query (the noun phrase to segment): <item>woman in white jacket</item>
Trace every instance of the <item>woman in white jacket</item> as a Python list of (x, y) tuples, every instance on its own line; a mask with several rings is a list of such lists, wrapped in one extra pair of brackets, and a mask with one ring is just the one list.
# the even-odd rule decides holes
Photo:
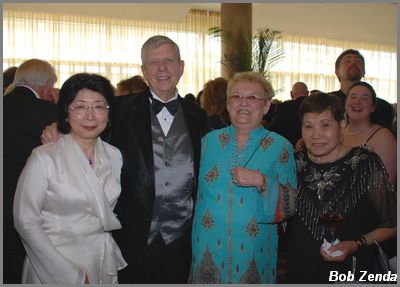
[(118, 149), (102, 141), (99, 136), (107, 128), (110, 104), (113, 96), (113, 90), (109, 80), (99, 75), (83, 73), (70, 77), (63, 85), (60, 91), (57, 114), (57, 128), (64, 136), (57, 142), (44, 145), (34, 149), (19, 179), (14, 202), (14, 224), (21, 238), (27, 253), (22, 276), (22, 283), (61, 283), (76, 284), (83, 283), (104, 284), (117, 283), (117, 272), (127, 265), (109, 231), (122, 228), (113, 210), (120, 193), (120, 172), (122, 164), (122, 156)]

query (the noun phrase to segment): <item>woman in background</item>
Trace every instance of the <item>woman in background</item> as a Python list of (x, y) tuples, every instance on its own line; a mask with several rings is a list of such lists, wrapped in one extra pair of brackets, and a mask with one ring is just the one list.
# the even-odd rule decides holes
[(60, 91), (57, 114), (58, 130), (65, 135), (56, 143), (47, 144), (34, 149), (19, 179), (14, 200), (14, 223), (27, 252), (21, 283), (52, 283), (81, 284), (85, 283), (102, 284), (117, 283), (117, 271), (127, 265), (111, 235), (109, 231), (122, 228), (112, 210), (120, 194), (120, 172), (122, 164), (122, 156), (118, 149), (102, 141), (99, 136), (107, 127), (109, 115), (109, 105), (113, 96), (113, 90), (109, 81), (100, 75), (82, 73), (70, 77), (63, 85)]
[(208, 81), (203, 87), (201, 99), (200, 98), (201, 106), (206, 110), (208, 117), (208, 124), (211, 129), (219, 129), (225, 127), (230, 124), (229, 116), (226, 105), (227, 89), (228, 81), (221, 77), (216, 78), (216, 79)]
[(149, 87), (148, 86), (145, 80), (142, 76), (138, 75), (137, 75), (130, 78), (122, 80), (119, 82), (117, 84), (115, 92), (115, 96), (123, 96), (131, 94), (140, 93), (147, 89)]
[(396, 187), (397, 169), (397, 143), (395, 138), (391, 131), (376, 122), (375, 117), (375, 111), (377, 102), (376, 98), (376, 94), (372, 86), (365, 82), (360, 82), (353, 85), (346, 96), (345, 107), (348, 123), (344, 131), (343, 138), (343, 145), (350, 147), (362, 146), (377, 153), (383, 162), (389, 175), (391, 181)]

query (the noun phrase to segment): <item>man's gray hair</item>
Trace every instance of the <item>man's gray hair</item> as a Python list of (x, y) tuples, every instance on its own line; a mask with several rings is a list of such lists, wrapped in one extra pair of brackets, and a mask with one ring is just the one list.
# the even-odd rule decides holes
[(54, 85), (57, 80), (57, 76), (55, 71), (52, 65), (46, 61), (38, 59), (31, 59), (24, 62), (20, 65), (16, 71), (14, 81), (14, 86), (25, 85), (35, 89), (41, 87), (50, 87), (54, 86)]
[(162, 35), (157, 35), (149, 38), (143, 45), (141, 49), (141, 56), (142, 64), (145, 64), (145, 55), (148, 50), (157, 48), (165, 44), (169, 44), (173, 46), (175, 48), (176, 52), (177, 60), (181, 60), (179, 47), (178, 46), (174, 41), (167, 37)]

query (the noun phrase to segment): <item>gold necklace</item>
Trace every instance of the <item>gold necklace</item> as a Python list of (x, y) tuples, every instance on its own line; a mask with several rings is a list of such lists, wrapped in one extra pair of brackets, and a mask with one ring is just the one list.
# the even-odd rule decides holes
[(349, 136), (353, 136), (358, 134), (361, 133), (362, 130), (357, 130), (359, 131), (353, 132), (351, 133), (346, 131), (345, 134)]
[(350, 149), (350, 148), (345, 146), (340, 143), (338, 144), (338, 149), (336, 155), (336, 156), (333, 160), (325, 161), (327, 162), (322, 162), (318, 160), (308, 151), (307, 152), (309, 159), (310, 159), (314, 162), (321, 164), (337, 162), (336, 161), (344, 156), (341, 156), (346, 154)]
[(349, 128), (347, 127), (344, 132), (346, 135), (351, 136), (357, 135), (363, 132), (364, 132), (370, 128), (362, 128), (354, 132), (349, 132), (348, 130)]

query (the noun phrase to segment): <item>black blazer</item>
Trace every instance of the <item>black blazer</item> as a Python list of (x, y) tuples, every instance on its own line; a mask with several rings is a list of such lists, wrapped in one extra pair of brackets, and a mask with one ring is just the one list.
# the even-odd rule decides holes
[[(4, 262), (11, 262), (7, 260), (17, 260), (15, 256), (12, 258), (6, 258), (8, 253), (17, 253), (22, 255), (23, 260), (24, 252), (18, 236), (13, 226), (13, 199), (18, 178), (33, 148), (41, 145), (40, 137), (43, 129), (48, 125), (56, 121), (56, 105), (41, 99), (36, 98), (35, 94), (29, 89), (25, 87), (16, 87), (12, 92), (3, 97), (3, 119), (4, 123), (3, 128), (3, 163), (4, 167), (3, 172), (3, 222), (4, 226), (3, 230), (4, 238)], [(22, 271), (22, 262), (21, 268), (18, 272)], [(9, 274), (4, 274), (5, 278)], [(6, 283), (16, 283), (14, 282), (5, 282)]]
[(296, 143), (301, 137), (301, 126), (300, 119), (298, 115), (299, 108), (302, 102), (305, 98), (305, 96), (301, 96), (293, 100), (289, 100), (279, 104), (277, 106), (275, 114), (271, 121), (267, 126), (268, 129), (277, 133), (288, 139), (294, 147)]
[(35, 94), (29, 89), (25, 87), (17, 87), (10, 93), (3, 97), (4, 143), (4, 179), (16, 182), (23, 167), (33, 148), (41, 145), (40, 137), (43, 129), (48, 125), (56, 121), (56, 105), (44, 100), (36, 98)]
[[(119, 273), (119, 283), (133, 283), (132, 279), (139, 264), (147, 241), (152, 215), (155, 197), (155, 181), (150, 112), (150, 105), (149, 100), (150, 90), (148, 89), (142, 93), (121, 97), (116, 97), (112, 107), (112, 122), (111, 143), (120, 149), (123, 159), (123, 164), (121, 175), (122, 192), (116, 206), (115, 210), (123, 229), (115, 231), (113, 235), (117, 242), (128, 265), (128, 266)], [(196, 104), (179, 97), (189, 131), (193, 146), (195, 178), (196, 183), (193, 190), (193, 199), (195, 199), (200, 158), (201, 138), (207, 130), (207, 114), (203, 109), (199, 108)]]

